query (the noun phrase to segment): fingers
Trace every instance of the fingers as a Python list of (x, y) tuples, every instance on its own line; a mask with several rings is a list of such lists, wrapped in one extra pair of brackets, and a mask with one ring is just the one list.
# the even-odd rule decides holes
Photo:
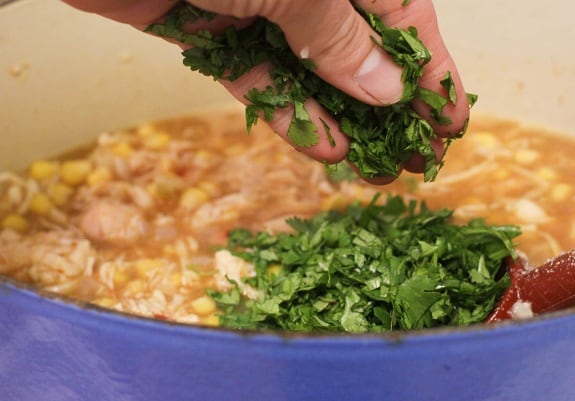
[(242, 18), (261, 15), (280, 25), (294, 53), (302, 58), (310, 58), (316, 65), (315, 73), (331, 84), (363, 102), (374, 105), (388, 105), (400, 101), (403, 91), (403, 85), (401, 81), (402, 69), (371, 39), (379, 37), (355, 10), (349, 0), (314, 0), (312, 6), (308, 0), (275, 1), (255, 0), (195, 0), (189, 2), (209, 10)]
[(97, 1), (91, 0), (64, 0), (64, 2), (74, 7), (87, 12), (95, 13), (116, 21), (132, 25), (139, 29), (143, 29), (152, 22), (155, 21), (169, 11), (176, 3), (172, 0), (124, 0), (120, 1), (116, 0), (101, 0)]
[(438, 124), (430, 115), (430, 108), (420, 100), (413, 103), (413, 108), (431, 124), (437, 134), (444, 137), (456, 134), (460, 132), (469, 116), (469, 108), (465, 91), (455, 64), (448, 51), (440, 34), (435, 11), (431, 0), (410, 0), (406, 6), (402, 5), (403, 0), (356, 0), (357, 4), (367, 11), (381, 16), (383, 21), (389, 26), (403, 28), (414, 26), (418, 29), (418, 35), (424, 44), (432, 53), (432, 59), (424, 68), (424, 75), (420, 80), (420, 86), (434, 91), (447, 97), (446, 89), (440, 83), (446, 73), (450, 72), (455, 85), (457, 100), (455, 104), (448, 103), (442, 113), (451, 119), (452, 123), (448, 125)]
[[(297, 149), (316, 160), (333, 164), (345, 159), (348, 152), (348, 138), (339, 129), (339, 125), (315, 100), (311, 99), (304, 103), (312, 121), (317, 128), (319, 139), (318, 145)], [(253, 88), (261, 90), (272, 84), (269, 72), (272, 66), (266, 63), (258, 66), (234, 81), (220, 81), (223, 86), (237, 99), (245, 104), (249, 104), (244, 95)], [(294, 145), (287, 136), (288, 129), (293, 115), (293, 107), (278, 109), (274, 112), (273, 120), (266, 122), (277, 134), (293, 146)]]

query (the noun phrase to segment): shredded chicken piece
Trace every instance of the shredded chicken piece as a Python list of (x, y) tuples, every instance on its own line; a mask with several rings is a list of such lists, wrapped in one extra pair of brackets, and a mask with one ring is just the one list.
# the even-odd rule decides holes
[(149, 229), (148, 224), (140, 210), (133, 206), (115, 202), (99, 201), (90, 207), (82, 217), (80, 224), (81, 230), (92, 240), (114, 244), (128, 245), (133, 244), (148, 234)]

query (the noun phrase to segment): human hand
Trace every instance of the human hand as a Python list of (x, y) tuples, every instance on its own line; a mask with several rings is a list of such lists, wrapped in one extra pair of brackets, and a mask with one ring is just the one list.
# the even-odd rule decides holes
[[(354, 9), (350, 0), (317, 0), (311, 3), (303, 0), (287, 0), (272, 2), (261, 0), (222, 0), (215, 2), (208, 0), (191, 0), (192, 4), (222, 15), (209, 22), (198, 23), (188, 27), (191, 32), (203, 29), (219, 32), (230, 23), (241, 26), (249, 24), (256, 16), (263, 16), (281, 27), (294, 53), (306, 56), (313, 60), (317, 67), (315, 71), (321, 78), (359, 100), (372, 105), (386, 105), (397, 102), (401, 98), (403, 87), (400, 78), (402, 69), (370, 38), (378, 36)], [(356, 4), (367, 11), (380, 15), (388, 26), (403, 28), (414, 26), (418, 28), (420, 38), (433, 55), (431, 62), (425, 66), (424, 75), (419, 82), (421, 86), (445, 95), (445, 90), (439, 82), (449, 70), (455, 84), (458, 102), (445, 106), (443, 114), (451, 119), (450, 125), (440, 125), (430, 115), (430, 108), (421, 101), (414, 101), (412, 107), (428, 121), (441, 138), (460, 132), (469, 114), (466, 96), (454, 63), (441, 39), (433, 6), (431, 0), (411, 0), (405, 7), (402, 0), (355, 0)], [(94, 12), (115, 20), (129, 24), (141, 29), (158, 20), (175, 5), (173, 0), (130, 0), (119, 3), (114, 0), (64, 0), (69, 4), (86, 11)], [(306, 107), (317, 128), (320, 139), (318, 145), (300, 149), (317, 160), (333, 163), (344, 159), (348, 150), (348, 139), (339, 129), (336, 121), (313, 100), (307, 100)], [(272, 83), (268, 73), (273, 66), (265, 62), (235, 81), (221, 81), (231, 94), (245, 103), (245, 94), (252, 88), (263, 89)], [(292, 109), (278, 109), (269, 123), (274, 130), (288, 141), (287, 132), (291, 119)], [(423, 159), (416, 155), (404, 164), (405, 169), (412, 171), (422, 171)], [(433, 144), (439, 156), (443, 151), (442, 140), (438, 137)], [(391, 181), (389, 176), (369, 180), (381, 184)], [(335, 147), (330, 143), (324, 121), (335, 142)], [(240, 18), (234, 20), (224, 15)]]

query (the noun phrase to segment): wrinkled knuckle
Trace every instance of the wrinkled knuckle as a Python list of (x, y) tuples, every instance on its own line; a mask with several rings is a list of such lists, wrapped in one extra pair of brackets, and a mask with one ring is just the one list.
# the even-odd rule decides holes
[(254, 1), (246, 0), (240, 1), (230, 1), (229, 14), (239, 18), (243, 18), (257, 16), (263, 16), (273, 21), (286, 19), (293, 15), (293, 11), (298, 7), (301, 1), (297, 0), (276, 0), (272, 1), (266, 0), (258, 0)]

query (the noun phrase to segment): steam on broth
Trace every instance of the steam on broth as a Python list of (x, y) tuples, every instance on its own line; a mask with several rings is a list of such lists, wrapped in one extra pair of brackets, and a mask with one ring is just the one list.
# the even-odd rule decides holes
[(575, 213), (574, 190), (570, 175), (574, 168), (575, 139), (523, 126), (515, 122), (481, 116), (473, 119), (465, 139), (454, 143), (447, 156), (445, 166), (435, 183), (422, 183), (421, 177), (404, 173), (395, 183), (384, 187), (374, 187), (360, 180), (333, 182), (326, 173), (324, 166), (295, 151), (260, 124), (247, 136), (243, 114), (233, 110), (203, 113), (101, 134), (93, 146), (57, 159), (35, 161), (24, 174), (0, 172), (0, 273), (42, 288), (120, 311), (181, 322), (218, 325), (216, 303), (204, 293), (206, 288), (224, 289), (230, 285), (226, 277), (237, 278), (250, 274), (251, 265), (217, 248), (225, 244), (227, 232), (239, 227), (262, 231), (279, 232), (288, 229), (284, 219), (294, 216), (310, 217), (321, 211), (342, 208), (356, 200), (367, 203), (379, 192), (398, 194), (407, 199), (425, 200), (430, 209), (454, 208), (456, 223), (466, 223), (470, 218), (483, 217), (490, 225), (517, 224), (523, 229), (518, 246), (534, 266), (570, 248), (575, 236), (575, 229), (567, 225), (563, 217)]

